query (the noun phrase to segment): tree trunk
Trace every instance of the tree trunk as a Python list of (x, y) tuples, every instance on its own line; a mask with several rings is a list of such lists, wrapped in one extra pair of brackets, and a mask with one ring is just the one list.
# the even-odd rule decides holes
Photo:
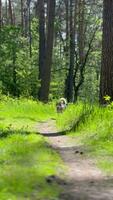
[(11, 0), (9, 0), (9, 14), (10, 24), (13, 25), (13, 15), (12, 8), (12, 4)]
[(24, 34), (26, 38), (28, 36), (29, 26), (29, 5), (28, 7), (29, 3), (28, 5), (28, 0), (26, 0), (26, 4), (25, 4), (23, 12), (24, 12)]
[(22, 33), (23, 35), (24, 25), (24, 21), (23, 10), (24, 12), (23, 7), (23, 0), (21, 0), (21, 25)]
[(6, 24), (10, 23), (9, 22), (8, 13), (8, 4), (7, 0), (5, 2), (5, 12), (6, 20)]
[(16, 25), (16, 17), (14, 9), (14, 5), (13, 7), (13, 25)]
[[(65, 0), (65, 4), (66, 14), (66, 41), (65, 56), (66, 64), (66, 68), (69, 68), (69, 1), (67, 0)], [(65, 82), (65, 94), (64, 94), (66, 99), (68, 99), (68, 77), (67, 75)]]
[(2, 26), (2, 0), (0, 0), (0, 30)]
[(30, 57), (32, 57), (32, 39), (31, 26), (31, 0), (29, 0), (28, 9), (28, 14), (29, 18), (28, 16), (29, 24), (29, 49)]
[(76, 23), (76, 16), (77, 12), (76, 14), (77, 8), (77, 2), (76, 0), (72, 1), (74, 0), (70, 0), (70, 48), (69, 46), (70, 51), (69, 56), (70, 56), (69, 61), (70, 59), (69, 63), (70, 61), (69, 65), (69, 69), (66, 81), (66, 97), (68, 101), (69, 102), (73, 102), (74, 92), (73, 94), (74, 90), (74, 85), (73, 81), (74, 75), (75, 57), (75, 39)]
[(13, 51), (13, 86), (12, 90), (13, 88), (12, 94), (13, 92), (13, 96), (18, 96), (17, 91), (17, 79), (16, 66), (16, 53), (14, 48)]
[(39, 0), (37, 0), (35, 3), (35, 16), (36, 18), (39, 17)]
[(110, 96), (112, 101), (113, 101), (113, 0), (104, 0), (103, 19), (103, 33), (102, 50), (102, 60), (101, 69), (100, 86), (100, 103), (103, 104), (105, 103), (104, 97), (107, 95)]
[[(48, 0), (48, 4), (47, 9), (48, 7), (48, 11), (47, 14), (48, 12), (47, 20), (48, 18), (47, 25), (47, 34), (46, 49), (43, 43), (43, 47), (45, 48), (45, 55), (43, 59), (45, 58), (45, 61), (42, 62), (44, 62), (43, 64), (45, 65), (40, 66), (42, 69), (41, 85), (39, 93), (40, 94), (39, 99), (44, 102), (47, 102), (48, 101), (49, 93), (50, 84), (51, 74), (52, 57), (53, 44), (54, 32), (54, 26), (55, 10), (55, 0)], [(43, 29), (43, 33), (44, 35), (44, 31)], [(44, 28), (43, 26), (42, 29)]]
[(79, 64), (82, 65), (83, 65), (84, 59), (84, 53), (85, 39), (85, 32), (84, 28), (85, 30), (84, 25), (84, 16), (85, 18), (84, 14), (85, 4), (85, 0), (79, 0), (79, 16), (78, 31), (78, 43), (79, 57)]
[[(76, 102), (78, 97), (78, 93), (80, 88), (84, 81), (84, 76), (85, 64), (84, 66), (85, 58), (85, 54), (84, 50), (85, 46), (85, 11), (84, 13), (85, 9), (85, 0), (79, 0), (78, 3), (78, 59), (79, 61), (77, 65), (76, 66), (74, 80), (74, 102)], [(79, 77), (78, 83), (76, 83), (76, 77), (78, 70), (78, 68), (80, 72)]]
[[(44, 74), (44, 70), (45, 54), (45, 45), (46, 41), (45, 36), (45, 13), (44, 4), (44, 0), (39, 0), (39, 80), (42, 81)], [(41, 98), (42, 93), (41, 95), (42, 92), (40, 87), (39, 92), (39, 94), (38, 94), (40, 101), (42, 97)]]

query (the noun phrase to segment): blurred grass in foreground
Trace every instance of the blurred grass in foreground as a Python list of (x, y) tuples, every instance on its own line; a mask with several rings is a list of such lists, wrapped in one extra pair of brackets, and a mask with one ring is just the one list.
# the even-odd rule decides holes
[(58, 154), (50, 148), (49, 148), (46, 140), (41, 136), (37, 134), (36, 126), (37, 122), (49, 119), (55, 117), (54, 104), (44, 104), (32, 100), (22, 99), (14, 99), (7, 97), (5, 99), (0, 101), (0, 163), (0, 200), (47, 200), (54, 199), (58, 197), (60, 190), (57, 184), (53, 183), (51, 184), (47, 183), (46, 178), (51, 175), (56, 175), (59, 171), (63, 169), (63, 164)]

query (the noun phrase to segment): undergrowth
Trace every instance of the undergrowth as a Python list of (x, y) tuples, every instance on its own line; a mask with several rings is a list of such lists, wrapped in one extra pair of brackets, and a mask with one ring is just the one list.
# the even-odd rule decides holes
[(69, 129), (68, 134), (74, 136), (79, 136), (80, 140), (80, 142), (87, 146), (90, 150), (91, 157), (92, 156), (93, 156), (97, 158), (98, 162), (97, 164), (104, 170), (105, 170), (110, 173), (113, 172), (113, 158), (112, 160), (113, 152), (113, 108), (112, 104), (105, 107), (100, 106), (98, 105), (94, 105), (79, 103), (78, 103), (74, 105), (70, 105), (67, 109), (62, 115), (57, 118), (57, 123), (60, 129)]

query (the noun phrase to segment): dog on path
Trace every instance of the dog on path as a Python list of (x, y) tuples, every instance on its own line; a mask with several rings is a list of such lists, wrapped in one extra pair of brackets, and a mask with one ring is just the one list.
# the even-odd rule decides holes
[(58, 113), (62, 113), (67, 107), (67, 100), (64, 98), (60, 98), (56, 105), (57, 114)]

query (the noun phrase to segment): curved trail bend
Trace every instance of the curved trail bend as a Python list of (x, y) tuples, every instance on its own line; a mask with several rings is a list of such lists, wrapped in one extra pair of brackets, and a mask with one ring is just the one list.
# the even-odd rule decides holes
[(68, 136), (62, 135), (59, 134), (56, 128), (55, 120), (49, 120), (47, 121), (38, 123), (37, 127), (38, 131), (41, 134), (48, 137), (50, 145), (59, 152), (59, 153), (65, 164), (68, 168), (67, 172), (65, 174), (65, 178), (66, 184), (62, 185), (63, 189), (63, 191), (58, 200), (113, 200), (113, 176), (109, 177), (104, 175), (96, 166), (94, 160), (88, 157), (87, 153), (87, 149), (86, 149), (75, 142), (74, 138)]

